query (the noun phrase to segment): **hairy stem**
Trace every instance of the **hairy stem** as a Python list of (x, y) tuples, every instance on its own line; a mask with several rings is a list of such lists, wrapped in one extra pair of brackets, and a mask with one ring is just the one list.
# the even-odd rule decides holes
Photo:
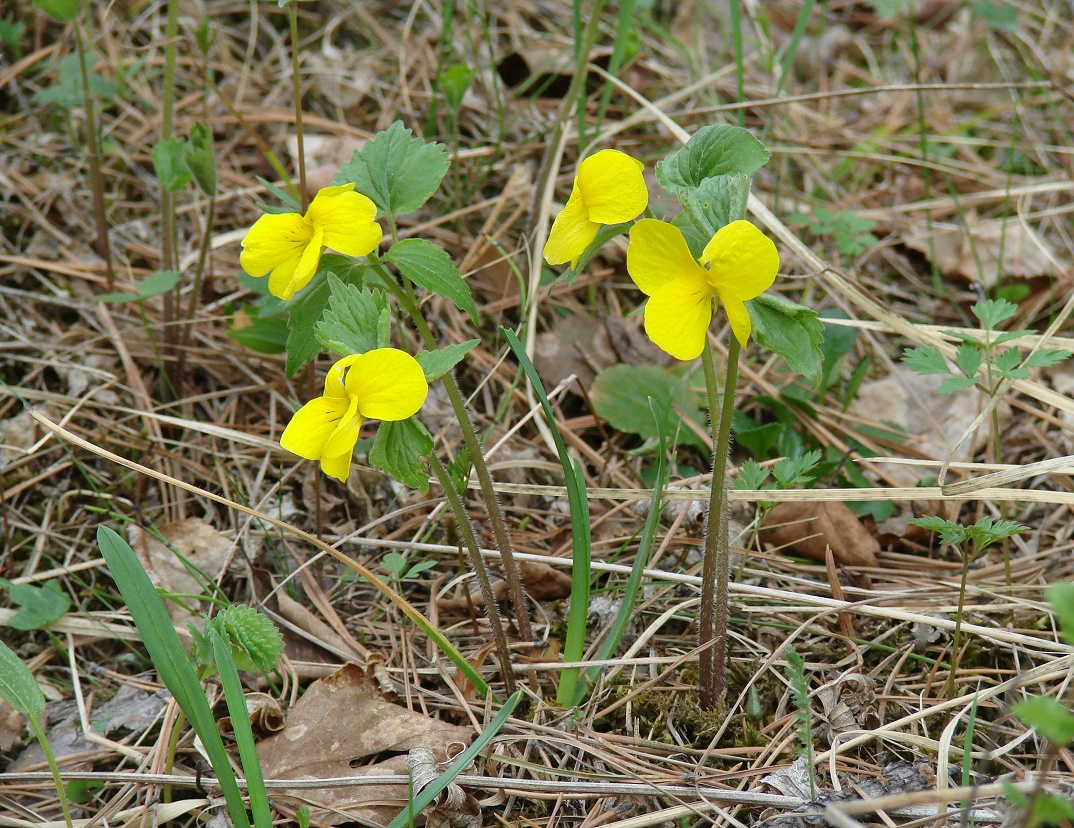
[[(174, 136), (174, 117), (179, 5), (178, 0), (168, 0), (165, 36), (165, 55), (161, 110), (161, 141), (168, 141)], [(177, 270), (176, 235), (176, 202), (174, 193), (162, 188), (161, 197), (161, 270)], [(164, 293), (164, 323), (162, 333), (162, 343), (167, 371), (166, 380), (175, 390), (179, 387), (178, 377), (170, 375), (176, 340), (176, 330), (172, 323), (176, 320), (178, 284), (174, 290)]]
[(713, 441), (713, 462), (708, 515), (706, 523), (699, 630), (699, 665), (700, 699), (703, 709), (714, 709), (725, 692), (730, 556), (728, 546), (727, 525), (726, 474), (729, 456), (731, 425), (737, 379), (740, 344), (732, 334), (728, 350), (724, 391), (721, 403), (711, 351), (706, 343), (702, 356)]
[(290, 3), (287, 8), (290, 26), (293, 91), (293, 96), (295, 111), (295, 120), (300, 201), (303, 214), (308, 206), (308, 197), (304, 151), (304, 137), (302, 115), (302, 103), (301, 86), (299, 76), (299, 38), (296, 3)]
[(447, 498), (449, 505), (454, 513), (458, 530), (470, 556), (479, 584), (488, 617), (492, 630), (500, 666), (508, 692), (513, 694), (515, 686), (507, 639), (501, 621), (488, 573), (481, 555), (478, 543), (461, 497), (447, 471), (435, 453), (430, 453), (429, 459), (430, 466)]

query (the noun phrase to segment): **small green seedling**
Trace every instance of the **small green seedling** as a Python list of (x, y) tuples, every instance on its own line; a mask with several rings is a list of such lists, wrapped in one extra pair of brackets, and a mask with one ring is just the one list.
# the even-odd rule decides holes
[(868, 249), (877, 243), (878, 238), (870, 232), (877, 222), (849, 211), (836, 212), (824, 207), (817, 207), (810, 216), (799, 213), (790, 215), (787, 219), (789, 223), (804, 227), (816, 238), (830, 237), (837, 251), (849, 259), (857, 259)]
[(35, 630), (42, 629), (63, 616), (71, 605), (70, 599), (55, 582), (51, 581), (40, 587), (29, 584), (16, 584), (4, 579), (0, 579), (0, 587), (7, 589), (11, 600), (21, 608), (8, 620), (8, 626), (20, 630)]

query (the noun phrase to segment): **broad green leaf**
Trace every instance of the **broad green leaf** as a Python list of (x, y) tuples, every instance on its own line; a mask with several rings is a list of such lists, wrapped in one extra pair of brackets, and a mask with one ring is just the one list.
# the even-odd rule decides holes
[(402, 241), (392, 246), (385, 257), (399, 268), (407, 278), (430, 292), (448, 299), (465, 312), (477, 323), (477, 309), (469, 287), (453, 264), (448, 254), (439, 246), (425, 239), (416, 238)]
[(7, 621), (10, 627), (20, 630), (35, 630), (42, 629), (63, 616), (71, 605), (70, 598), (65, 594), (57, 583), (51, 581), (40, 587), (29, 584), (14, 584), (6, 581), (2, 584), (8, 591), (10, 599), (21, 608)]
[[(619, 431), (638, 435), (646, 439), (660, 435), (669, 442), (677, 435), (679, 444), (690, 444), (705, 452), (706, 446), (695, 430), (682, 422), (684, 416), (703, 430), (707, 429), (706, 420), (698, 405), (698, 398), (690, 389), (688, 380), (684, 376), (669, 372), (657, 366), (619, 364), (605, 369), (594, 380), (590, 393), (595, 412)], [(654, 409), (660, 419), (654, 418)]]
[(908, 349), (903, 355), (902, 362), (913, 372), (921, 375), (940, 374), (952, 374), (951, 370), (938, 348), (934, 346)]
[(816, 312), (788, 300), (777, 294), (765, 293), (745, 303), (753, 326), (753, 334), (760, 344), (781, 356), (793, 372), (801, 375), (816, 387), (820, 383), (822, 371), (823, 357), (820, 346), (823, 340), (823, 326)]
[[(42, 105), (54, 105), (68, 110), (83, 104), (83, 90), (80, 64), (77, 54), (70, 54), (60, 62), (58, 69), (59, 78), (55, 85), (40, 90), (34, 94), (33, 100)], [(98, 63), (96, 56), (87, 54), (86, 58), (88, 80), (91, 96), (109, 100), (117, 96), (117, 88), (115, 84), (93, 71), (93, 67)]]
[(421, 458), (429, 455), (433, 448), (433, 440), (423, 425), (415, 417), (406, 420), (390, 422), (386, 421), (380, 424), (373, 447), (368, 456), (370, 464), (388, 474), (408, 487), (427, 492), (429, 483), (429, 475)]
[(333, 179), (333, 184), (354, 183), (357, 190), (371, 199), (378, 208), (378, 217), (386, 215), (402, 215), (413, 212), (423, 205), (437, 189), (450, 164), (444, 144), (428, 143), (419, 138), (413, 138), (410, 130), (404, 127), (401, 121), (396, 121), (388, 129), (381, 132), (365, 143), (363, 148), (354, 152), (350, 161), (344, 164)]
[(965, 528), (959, 524), (936, 516), (924, 516), (910, 519), (909, 523), (939, 534), (943, 542), (949, 545), (960, 545), (965, 542), (967, 537)]
[(1061, 703), (1051, 697), (1039, 696), (1032, 696), (1014, 705), (1012, 712), (1022, 723), (1034, 729), (1042, 736), (1057, 746), (1065, 746), (1074, 742), (1074, 715)]
[(27, 666), (7, 645), (0, 641), (0, 697), (13, 709), (34, 721), (38, 720), (44, 711), (46, 703), (44, 696), (35, 678)]
[(696, 188), (706, 179), (714, 176), (740, 174), (750, 177), (769, 160), (770, 155), (761, 142), (748, 131), (740, 127), (722, 124), (706, 126), (700, 129), (690, 138), (684, 146), (658, 163), (655, 169), (658, 180), (666, 190), (677, 195), (683, 190)]
[(33, 0), (33, 5), (54, 19), (62, 23), (70, 23), (77, 15), (82, 0)]
[(187, 141), (183, 138), (172, 138), (158, 143), (152, 150), (152, 157), (155, 173), (163, 189), (168, 192), (177, 192), (194, 178), (185, 158), (187, 147)]
[(271, 354), (283, 353), (286, 349), (288, 338), (287, 322), (283, 318), (276, 316), (274, 317), (252, 317), (249, 325), (241, 328), (232, 328), (227, 331), (227, 337), (258, 353)]
[(449, 108), (453, 111), (459, 111), (466, 92), (472, 83), (476, 75), (473, 69), (465, 63), (456, 63), (447, 67), (439, 78), (439, 87)]
[[(823, 340), (820, 347), (823, 358), (822, 375), (820, 386), (823, 390), (832, 384), (841, 365), (841, 361), (852, 349), (857, 339), (858, 333), (855, 328), (842, 325), (823, 323)], [(821, 319), (849, 319), (848, 315), (840, 309), (835, 307), (830, 307), (822, 310), (819, 315)]]
[(464, 358), (466, 354), (480, 343), (480, 339), (473, 339), (462, 343), (455, 344), (433, 351), (428, 351), (417, 354), (416, 359), (423, 369), (426, 380), (431, 381), (437, 379), (445, 374)]
[(167, 687), (202, 741), (227, 803), (228, 812), (238, 828), (250, 828), (245, 806), (213, 715), (189, 657), (185, 652), (166, 610), (145, 570), (130, 546), (115, 531), (101, 525), (97, 532), (98, 545), (161, 680)]
[(205, 124), (198, 122), (190, 129), (189, 142), (184, 151), (183, 157), (190, 172), (204, 194), (211, 197), (216, 193), (216, 172), (212, 130)]
[(1047, 592), (1047, 597), (1052, 607), (1054, 614), (1059, 621), (1063, 637), (1068, 644), (1074, 645), (1074, 582), (1064, 582), (1053, 585)]
[(1019, 20), (1018, 9), (1013, 5), (1002, 0), (972, 0), (969, 5), (975, 14), (991, 28), (1002, 31), (1013, 33), (1017, 31)]
[[(314, 358), (321, 351), (321, 345), (316, 335), (316, 326), (321, 319), (330, 299), (331, 291), (328, 279), (315, 277), (314, 281), (296, 296), (291, 305), (287, 322), (288, 334), (286, 341), (287, 358), (285, 365), (285, 373), (291, 377), (305, 364)], [(322, 263), (329, 258), (326, 254), (322, 259)]]
[(978, 381), (976, 377), (960, 377), (952, 376), (943, 381), (936, 391), (941, 394), (953, 394), (974, 387)]
[(343, 355), (361, 354), (378, 348), (378, 324), (381, 313), (384, 308), (383, 294), (375, 294), (367, 288), (359, 289), (352, 285), (345, 284), (330, 272), (326, 278), (330, 288), (330, 299), (322, 319), (316, 326), (316, 335), (322, 345)]
[(751, 184), (751, 176), (740, 173), (712, 176), (701, 181), (695, 188), (685, 189), (678, 194), (684, 212), (689, 218), (691, 223), (707, 241), (722, 227), (745, 216)]

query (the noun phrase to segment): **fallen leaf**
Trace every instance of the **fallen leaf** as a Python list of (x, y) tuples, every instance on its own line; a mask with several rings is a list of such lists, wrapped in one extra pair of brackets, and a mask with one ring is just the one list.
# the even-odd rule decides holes
[[(468, 745), (474, 737), (473, 729), (436, 720), (391, 703), (377, 687), (375, 680), (354, 664), (347, 664), (325, 679), (314, 682), (287, 715), (284, 730), (258, 743), (258, 753), (266, 778), (314, 779), (347, 776), (372, 776), (407, 773), (406, 756), (412, 748), (426, 748), (434, 752), (437, 761), (446, 761), (459, 745)], [(283, 790), (278, 793), (314, 802), (310, 812), (313, 819), (333, 825), (348, 821), (386, 825), (408, 801), (407, 785), (375, 785), (340, 788)]]
[(847, 672), (816, 690), (816, 697), (822, 707), (819, 715), (822, 725), (821, 729), (830, 744), (837, 735), (851, 730), (868, 729), (875, 729), (880, 723), (875, 710), (876, 698), (874, 688), (875, 682), (870, 676), (856, 672)]
[[(249, 692), (244, 695), (250, 724), (256, 739), (281, 731), (284, 727), (285, 717), (283, 707), (278, 699), (268, 694), (261, 692)], [(234, 732), (231, 716), (223, 716), (218, 721), (218, 727), (221, 733), (230, 734)]]
[(0, 699), (0, 752), (6, 752), (21, 740), (24, 728), (24, 717), (8, 705), (4, 700)]
[(878, 542), (862, 524), (857, 515), (840, 501), (823, 501), (819, 502), (792, 502), (782, 503), (773, 508), (765, 520), (764, 540), (781, 548), (786, 547), (811, 560), (825, 562), (827, 546), (831, 548), (835, 561), (844, 566), (875, 567), (877, 563), (876, 556), (880, 549)]
[(538, 335), (534, 358), (535, 365), (545, 382), (551, 387), (573, 374), (577, 376), (582, 386), (589, 390), (597, 373), (609, 366), (619, 364), (666, 366), (671, 360), (650, 341), (641, 330), (642, 318), (622, 319), (608, 316), (596, 318), (582, 312), (557, 319), (551, 331)]

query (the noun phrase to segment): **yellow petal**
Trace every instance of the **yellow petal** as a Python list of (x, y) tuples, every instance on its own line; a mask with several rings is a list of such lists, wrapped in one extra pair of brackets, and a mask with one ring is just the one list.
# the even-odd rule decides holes
[(352, 453), (347, 453), (334, 457), (322, 457), (320, 464), (322, 471), (327, 475), (343, 482), (347, 481), (350, 472), (352, 457)]
[(740, 220), (731, 223), (720, 229), (707, 245), (701, 260), (709, 265), (709, 281), (726, 305), (754, 298), (763, 292), (773, 284), (779, 267), (780, 259), (774, 243), (752, 224), (748, 221)]
[(678, 359), (686, 361), (698, 358), (705, 346), (707, 332), (712, 315), (712, 291), (704, 281), (695, 277), (686, 277), (671, 282), (661, 287), (648, 301), (645, 308), (644, 324), (646, 332), (654, 343), (663, 350)]
[(641, 219), (630, 230), (627, 254), (627, 269), (633, 281), (644, 294), (652, 296), (670, 282), (686, 277), (707, 280), (706, 273), (691, 254), (681, 231), (673, 225), (654, 219)]
[(543, 253), (545, 260), (552, 265), (570, 263), (571, 267), (575, 267), (581, 255), (597, 234), (599, 225), (589, 220), (587, 209), (576, 183), (565, 207), (557, 216), (550, 231)]
[(372, 201), (363, 194), (353, 191), (353, 183), (321, 189), (309, 206), (306, 217), (314, 227), (324, 230), (323, 245), (344, 254), (354, 256), (366, 256), (378, 247), (383, 234), (381, 227), (375, 223), (376, 208)]
[(733, 333), (733, 334), (744, 349), (748, 344), (751, 332), (751, 322), (745, 305), (740, 301), (733, 299), (722, 303)]
[(305, 404), (294, 415), (281, 436), (280, 443), (284, 449), (306, 459), (315, 459), (320, 458), (329, 439), (347, 410), (349, 402), (345, 399), (318, 397)]
[(348, 397), (344, 384), (347, 369), (352, 365), (359, 355), (351, 355), (342, 358), (335, 363), (326, 375), (325, 382), (325, 396), (331, 397), (344, 398)]
[(296, 293), (307, 285), (316, 272), (323, 246), (323, 230), (317, 227), (298, 261), (294, 262), (289, 262), (277, 268), (270, 274), (269, 287), (271, 293), (282, 299), (291, 299)]
[(346, 411), (327, 441), (322, 452), (322, 459), (343, 456), (350, 456), (357, 441), (363, 419), (358, 409), (358, 402), (355, 398), (350, 397)]
[(416, 413), (424, 402), (428, 393), (428, 385), (421, 367), (415, 358), (398, 349), (384, 348), (370, 351), (355, 358), (348, 372), (345, 383), (347, 392), (357, 399), (360, 413), (365, 417), (391, 421), (404, 420)]
[(591, 221), (600, 224), (615, 224), (632, 220), (644, 211), (648, 202), (648, 194), (642, 172), (643, 164), (630, 156), (616, 150), (606, 149), (584, 160), (578, 166), (577, 181)]
[(247, 273), (256, 277), (263, 277), (280, 266), (300, 259), (314, 233), (314, 228), (302, 216), (295, 213), (263, 214), (248, 231), (242, 242), (243, 249), (240, 258), (240, 264)]

